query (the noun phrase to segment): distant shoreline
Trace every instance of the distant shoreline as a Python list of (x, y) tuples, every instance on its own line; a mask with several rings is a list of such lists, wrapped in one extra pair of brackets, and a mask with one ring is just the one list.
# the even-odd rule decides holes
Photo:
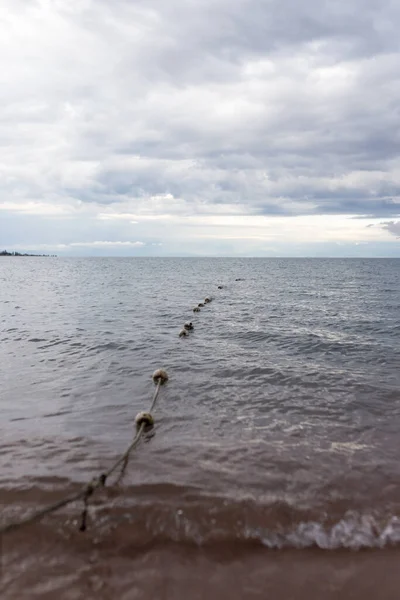
[(57, 255), (37, 254), (22, 253), (16, 252), (9, 252), (5, 250), (4, 250), (0, 252), (0, 257), (4, 256), (9, 257), (56, 257)]

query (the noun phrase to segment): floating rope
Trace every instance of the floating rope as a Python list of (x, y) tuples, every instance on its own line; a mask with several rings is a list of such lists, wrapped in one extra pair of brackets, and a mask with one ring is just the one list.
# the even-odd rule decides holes
[[(19, 529), (26, 525), (30, 525), (48, 515), (70, 504), (79, 500), (83, 500), (84, 506), (81, 517), (80, 531), (85, 531), (87, 527), (87, 518), (89, 506), (89, 499), (99, 487), (104, 487), (109, 477), (121, 466), (120, 473), (116, 481), (117, 484), (122, 477), (127, 466), (130, 454), (137, 446), (144, 432), (155, 424), (152, 414), (151, 414), (155, 406), (161, 386), (168, 381), (168, 374), (164, 369), (159, 369), (154, 372), (152, 377), (156, 387), (149, 412), (139, 412), (135, 419), (137, 430), (132, 442), (123, 455), (105, 472), (94, 478), (80, 491), (46, 507), (37, 511), (31, 515), (18, 521), (11, 522), (0, 528), (0, 536)], [(186, 336), (193, 327), (192, 322), (186, 322), (179, 334), (180, 337)], [(197, 307), (193, 308), (193, 312), (200, 312), (200, 308), (211, 302), (212, 297), (206, 297), (203, 303), (199, 303)], [(217, 289), (223, 289), (223, 285), (219, 285)], [(242, 279), (236, 279), (237, 282)]]
[(121, 477), (128, 461), (130, 454), (138, 444), (146, 428), (153, 425), (154, 421), (151, 414), (155, 406), (161, 386), (168, 381), (168, 375), (166, 371), (162, 369), (158, 369), (154, 373), (152, 377), (156, 387), (150, 408), (148, 413), (139, 413), (136, 418), (137, 430), (136, 434), (132, 442), (125, 452), (107, 471), (96, 477), (90, 482), (80, 491), (40, 510), (29, 516), (18, 521), (12, 522), (0, 528), (0, 535), (6, 534), (16, 530), (40, 520), (45, 516), (54, 512), (75, 501), (83, 499), (84, 506), (81, 518), (80, 531), (85, 531), (89, 504), (89, 499), (99, 487), (104, 487), (107, 480), (122, 463)]

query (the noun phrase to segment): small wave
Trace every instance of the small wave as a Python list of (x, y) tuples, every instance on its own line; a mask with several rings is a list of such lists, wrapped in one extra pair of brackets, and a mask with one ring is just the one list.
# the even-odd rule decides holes
[[(371, 509), (339, 511), (333, 506), (301, 508), (282, 501), (260, 504), (250, 500), (237, 501), (204, 494), (197, 489), (164, 484), (159, 486), (139, 486), (129, 487), (117, 503), (114, 491), (109, 489), (91, 505), (90, 514), (93, 527), (98, 535), (107, 538), (112, 537), (113, 543), (129, 540), (129, 544), (162, 544), (170, 542), (201, 546), (254, 544), (270, 549), (302, 549), (339, 550), (381, 549), (396, 546), (400, 543), (400, 518), (391, 510), (383, 514)], [(64, 512), (53, 514), (35, 527), (46, 527), (50, 524), (66, 529), (75, 528), (79, 511), (72, 505)], [(20, 512), (25, 516), (30, 512), (21, 495), (10, 488), (8, 495), (14, 500), (12, 508), (13, 518)], [(57, 501), (59, 494), (54, 491), (54, 485), (45, 490), (42, 483), (40, 487), (42, 499), (43, 494)], [(37, 497), (32, 486), (29, 491), (32, 500)], [(113, 499), (111, 507), (108, 499)], [(15, 503), (20, 504), (19, 511)]]
[(119, 343), (115, 342), (109, 342), (107, 343), (99, 344), (89, 347), (88, 348), (88, 352), (93, 352), (91, 353), (97, 354), (105, 351), (114, 350), (124, 350), (128, 347), (124, 344)]
[(49, 341), (47, 344), (42, 346), (41, 349), (46, 349), (51, 348), (55, 346), (57, 346), (61, 344), (65, 344), (69, 342), (71, 338), (72, 337), (67, 337), (63, 339), (54, 338), (54, 339)]
[(195, 518), (184, 509), (178, 509), (167, 515), (162, 511), (141, 510), (135, 516), (125, 513), (122, 519), (123, 527), (119, 518), (111, 528), (117, 536), (124, 529), (124, 535), (129, 535), (130, 539), (138, 543), (159, 543), (172, 542), (207, 546), (224, 543), (237, 544), (255, 543), (270, 549), (300, 549), (317, 548), (323, 550), (347, 549), (352, 550), (369, 549), (381, 549), (400, 544), (400, 519), (395, 515), (382, 520), (368, 514), (349, 513), (330, 525), (318, 520), (307, 520), (291, 524), (276, 523), (270, 527), (252, 522), (248, 522), (246, 518), (239, 519), (227, 527), (221, 518), (211, 512), (207, 517)]
[(382, 548), (392, 545), (397, 545), (400, 541), (400, 519), (395, 516), (388, 519), (385, 523), (381, 524), (373, 517), (368, 515), (349, 515), (328, 528), (321, 523), (312, 521), (301, 523), (294, 529), (283, 533), (270, 531), (265, 532), (248, 530), (249, 538), (259, 539), (264, 546), (277, 549), (288, 548), (302, 549), (316, 547), (326, 550), (332, 550), (342, 548), (356, 550), (367, 548)]

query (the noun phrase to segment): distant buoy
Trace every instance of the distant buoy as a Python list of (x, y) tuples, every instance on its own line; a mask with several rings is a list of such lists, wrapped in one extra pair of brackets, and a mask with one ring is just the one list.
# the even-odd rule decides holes
[(220, 285), (219, 284), (218, 289), (223, 289), (223, 287), (224, 286)]
[(204, 304), (203, 303), (199, 303), (198, 306), (199, 307), (204, 307)]
[(184, 329), (187, 330), (191, 330), (193, 329), (193, 325), (192, 322), (186, 322), (184, 325)]
[(194, 307), (193, 310), (193, 312), (197, 313), (195, 312), (200, 312), (200, 308), (198, 307)]
[(182, 329), (179, 333), (179, 337), (184, 337), (188, 335), (188, 331), (186, 329)]
[(168, 381), (168, 376), (167, 372), (163, 369), (157, 369), (153, 374), (152, 378), (153, 378), (154, 383), (158, 383), (160, 381), (162, 385)]
[(206, 297), (204, 301), (205, 305), (206, 304), (211, 302), (211, 298), (207, 297)]

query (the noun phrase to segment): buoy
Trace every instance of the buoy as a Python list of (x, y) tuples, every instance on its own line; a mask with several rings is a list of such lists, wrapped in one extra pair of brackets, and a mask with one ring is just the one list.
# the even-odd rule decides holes
[(182, 329), (179, 333), (179, 337), (183, 337), (188, 335), (188, 331), (186, 329)]
[(223, 289), (223, 287), (224, 286), (220, 285), (219, 284), (218, 289)]
[(199, 307), (204, 307), (204, 304), (203, 303), (199, 303), (198, 306)]
[(137, 428), (139, 428), (144, 424), (145, 428), (149, 428), (153, 426), (154, 424), (154, 420), (151, 414), (149, 413), (143, 412), (139, 412), (136, 417), (135, 420)]
[(200, 308), (198, 307), (194, 307), (193, 310), (193, 312), (197, 313), (195, 312), (200, 312)]
[(205, 305), (206, 304), (211, 302), (211, 298), (207, 297), (206, 297), (204, 301)]
[(186, 322), (184, 325), (184, 329), (187, 330), (191, 330), (193, 329), (193, 325), (192, 322)]
[(169, 377), (168, 376), (167, 372), (163, 369), (157, 369), (153, 374), (152, 376), (154, 383), (158, 383), (160, 380), (161, 384), (163, 384), (167, 382)]

